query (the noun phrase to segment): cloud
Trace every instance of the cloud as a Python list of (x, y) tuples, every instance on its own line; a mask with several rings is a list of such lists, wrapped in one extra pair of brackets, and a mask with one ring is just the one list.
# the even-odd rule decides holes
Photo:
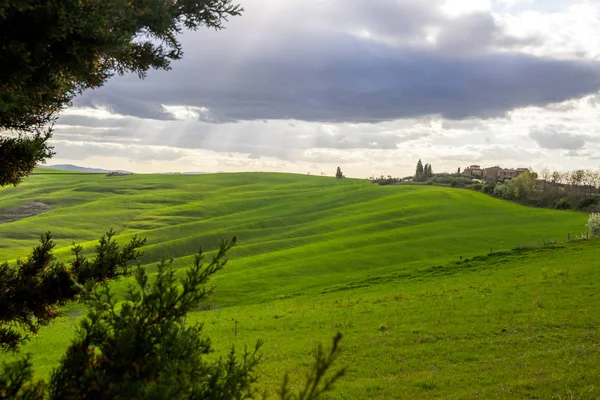
[[(515, 52), (510, 49), (534, 43), (536, 39), (509, 36), (488, 12), (472, 12), (453, 17), (443, 13), (442, 0), (418, 1), (357, 0), (350, 3), (339, 0), (325, 2), (303, 2), (292, 0), (265, 7), (266, 0), (251, 0), (245, 5), (246, 15), (232, 20), (226, 32), (187, 32), (182, 39), (186, 53), (183, 60), (174, 64), (171, 72), (152, 72), (143, 83), (134, 76), (115, 77), (102, 89), (86, 92), (74, 102), (77, 106), (106, 107), (119, 114), (169, 121), (177, 117), (167, 109), (173, 106), (195, 111), (198, 119), (209, 122), (226, 122), (264, 120), (297, 120), (315, 122), (376, 122), (433, 115), (457, 120), (472, 117), (499, 117), (516, 108), (533, 105), (541, 106), (583, 96), (600, 90), (600, 63), (580, 60), (556, 60)], [(267, 8), (271, 19), (262, 14)]]
[(266, 125), (261, 121), (247, 121), (242, 123), (211, 124), (198, 121), (181, 120), (164, 122), (140, 119), (131, 117), (96, 120), (81, 116), (68, 116), (60, 119), (54, 137), (62, 141), (119, 142), (143, 143), (152, 146), (166, 145), (186, 149), (202, 149), (220, 152), (233, 152), (250, 154), (254, 157), (264, 156), (290, 160), (302, 159), (305, 149), (339, 149), (343, 150), (360, 149), (396, 149), (399, 144), (427, 137), (431, 134), (426, 127), (419, 125), (409, 128), (403, 128), (398, 125), (351, 125), (307, 123), (295, 124), (288, 121), (272, 121)]
[(537, 127), (530, 129), (529, 137), (537, 143), (539, 147), (546, 149), (550, 149), (554, 150), (561, 149), (573, 151), (581, 149), (586, 146), (586, 140), (590, 140), (590, 137), (585, 135), (576, 135), (565, 131), (566, 127), (559, 125), (551, 125), (541, 128)]

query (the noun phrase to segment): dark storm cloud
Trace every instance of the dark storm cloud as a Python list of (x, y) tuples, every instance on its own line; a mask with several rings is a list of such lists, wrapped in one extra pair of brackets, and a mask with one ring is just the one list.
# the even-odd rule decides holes
[[(583, 96), (600, 89), (599, 66), (583, 62), (543, 60), (524, 55), (508, 54), (487, 55), (469, 59), (442, 59), (431, 53), (396, 54), (390, 50), (384, 58), (376, 59), (368, 57), (369, 50), (365, 49), (355, 53), (339, 54), (336, 59), (316, 67), (311, 65), (301, 66), (283, 62), (264, 65), (253, 63), (231, 73), (227, 82), (217, 86), (211, 81), (198, 80), (190, 84), (178, 74), (155, 75), (147, 80), (158, 79), (164, 82), (164, 87), (132, 85), (132, 89), (124, 92), (116, 79), (100, 91), (87, 93), (75, 103), (81, 105), (93, 104), (89, 100), (108, 106), (117, 113), (145, 118), (165, 119), (173, 117), (162, 110), (161, 104), (207, 107), (218, 121), (228, 121), (268, 119), (291, 119), (326, 122), (371, 122), (438, 114), (450, 119), (499, 116), (513, 109), (532, 105), (541, 106)], [(218, 73), (205, 65), (203, 76)], [(376, 44), (360, 43), (360, 46), (372, 47)]]
[[(503, 33), (490, 15), (481, 12), (450, 19), (440, 11), (441, 0), (424, 1), (358, 0), (349, 3), (336, 0), (306, 4), (296, 1), (273, 4), (261, 0), (245, 1), (246, 15), (233, 19), (226, 31), (186, 33), (183, 37), (185, 59), (174, 64), (172, 71), (151, 73), (143, 83), (133, 76), (114, 78), (104, 88), (86, 92), (74, 102), (80, 106), (104, 105), (121, 114), (154, 119), (174, 119), (161, 105), (182, 105), (209, 108), (201, 120), (219, 122), (250, 120), (292, 119), (322, 122), (373, 122), (436, 114), (452, 119), (500, 116), (515, 108), (531, 105), (543, 106), (592, 93), (600, 89), (600, 65), (591, 62), (551, 60), (505, 51), (536, 40), (515, 39)], [(427, 27), (437, 28), (437, 44), (426, 43)]]
[(529, 137), (537, 143), (541, 148), (554, 150), (559, 149), (569, 150), (574, 153), (586, 146), (586, 142), (591, 139), (589, 136), (573, 134), (567, 131), (567, 128), (563, 126), (552, 125), (541, 128), (533, 128), (530, 130)]

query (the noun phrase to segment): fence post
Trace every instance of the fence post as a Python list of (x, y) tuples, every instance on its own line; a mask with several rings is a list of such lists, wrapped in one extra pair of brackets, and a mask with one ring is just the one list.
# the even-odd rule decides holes
[(568, 234), (568, 241), (572, 240), (571, 239), (571, 236), (569, 232)]

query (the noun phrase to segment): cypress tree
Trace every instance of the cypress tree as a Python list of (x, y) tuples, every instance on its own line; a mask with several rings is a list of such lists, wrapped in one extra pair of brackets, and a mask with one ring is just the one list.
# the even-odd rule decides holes
[(424, 168), (421, 159), (419, 159), (419, 160), (416, 167), (415, 179), (419, 181), (423, 179), (424, 175)]

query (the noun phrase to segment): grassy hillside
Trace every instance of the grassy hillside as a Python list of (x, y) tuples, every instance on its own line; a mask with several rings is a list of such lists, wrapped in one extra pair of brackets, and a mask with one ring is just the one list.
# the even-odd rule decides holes
[(33, 200), (49, 204), (54, 210), (36, 216), (0, 226), (0, 260), (13, 259), (26, 253), (37, 239), (42, 230), (51, 229), (66, 255), (72, 242), (94, 241), (109, 227), (115, 228), (123, 240), (137, 233), (148, 238), (145, 261), (152, 265), (163, 256), (176, 257), (178, 266), (188, 264), (201, 243), (208, 249), (214, 249), (221, 238), (237, 234), (241, 242), (232, 255), (235, 262), (214, 280), (219, 289), (215, 294), (217, 302), (222, 305), (258, 302), (284, 296), (333, 290), (348, 284), (355, 285), (366, 279), (477, 254), (553, 239), (565, 238), (569, 232), (575, 234), (583, 229), (586, 217), (582, 214), (527, 208), (468, 191), (419, 186), (379, 187), (365, 181), (282, 174), (220, 174), (200, 176), (126, 176), (114, 177), (81, 174), (71, 176), (67, 175), (33, 176), (17, 188), (6, 188), (0, 191), (0, 209), (10, 208)]
[[(298, 380), (316, 342), (325, 341), (338, 330), (346, 333), (344, 360), (352, 370), (336, 395), (340, 398), (447, 398), (498, 397), (503, 398), (568, 396), (568, 392), (599, 396), (598, 347), (598, 242), (576, 242), (567, 246), (500, 254), (456, 264), (461, 256), (465, 258), (566, 237), (582, 232), (586, 218), (584, 214), (527, 208), (470, 191), (422, 186), (381, 187), (357, 180), (259, 173), (176, 176), (35, 175), (18, 187), (0, 189), (0, 210), (36, 201), (51, 205), (51, 211), (0, 226), (0, 260), (10, 260), (28, 253), (42, 230), (52, 229), (65, 256), (72, 240), (90, 246), (108, 228), (113, 226), (123, 240), (137, 233), (148, 238), (145, 261), (151, 268), (163, 255), (176, 257), (176, 266), (187, 266), (200, 243), (213, 250), (219, 239), (237, 233), (240, 241), (227, 268), (212, 280), (217, 286), (214, 297), (215, 310), (196, 314), (224, 351), (231, 343), (242, 344), (265, 338), (269, 356), (263, 369), (271, 385), (289, 370)], [(39, 374), (46, 375), (63, 350), (82, 311), (73, 306), (51, 327), (44, 330), (26, 349), (34, 352)], [(114, 285), (123, 288), (125, 280)]]

